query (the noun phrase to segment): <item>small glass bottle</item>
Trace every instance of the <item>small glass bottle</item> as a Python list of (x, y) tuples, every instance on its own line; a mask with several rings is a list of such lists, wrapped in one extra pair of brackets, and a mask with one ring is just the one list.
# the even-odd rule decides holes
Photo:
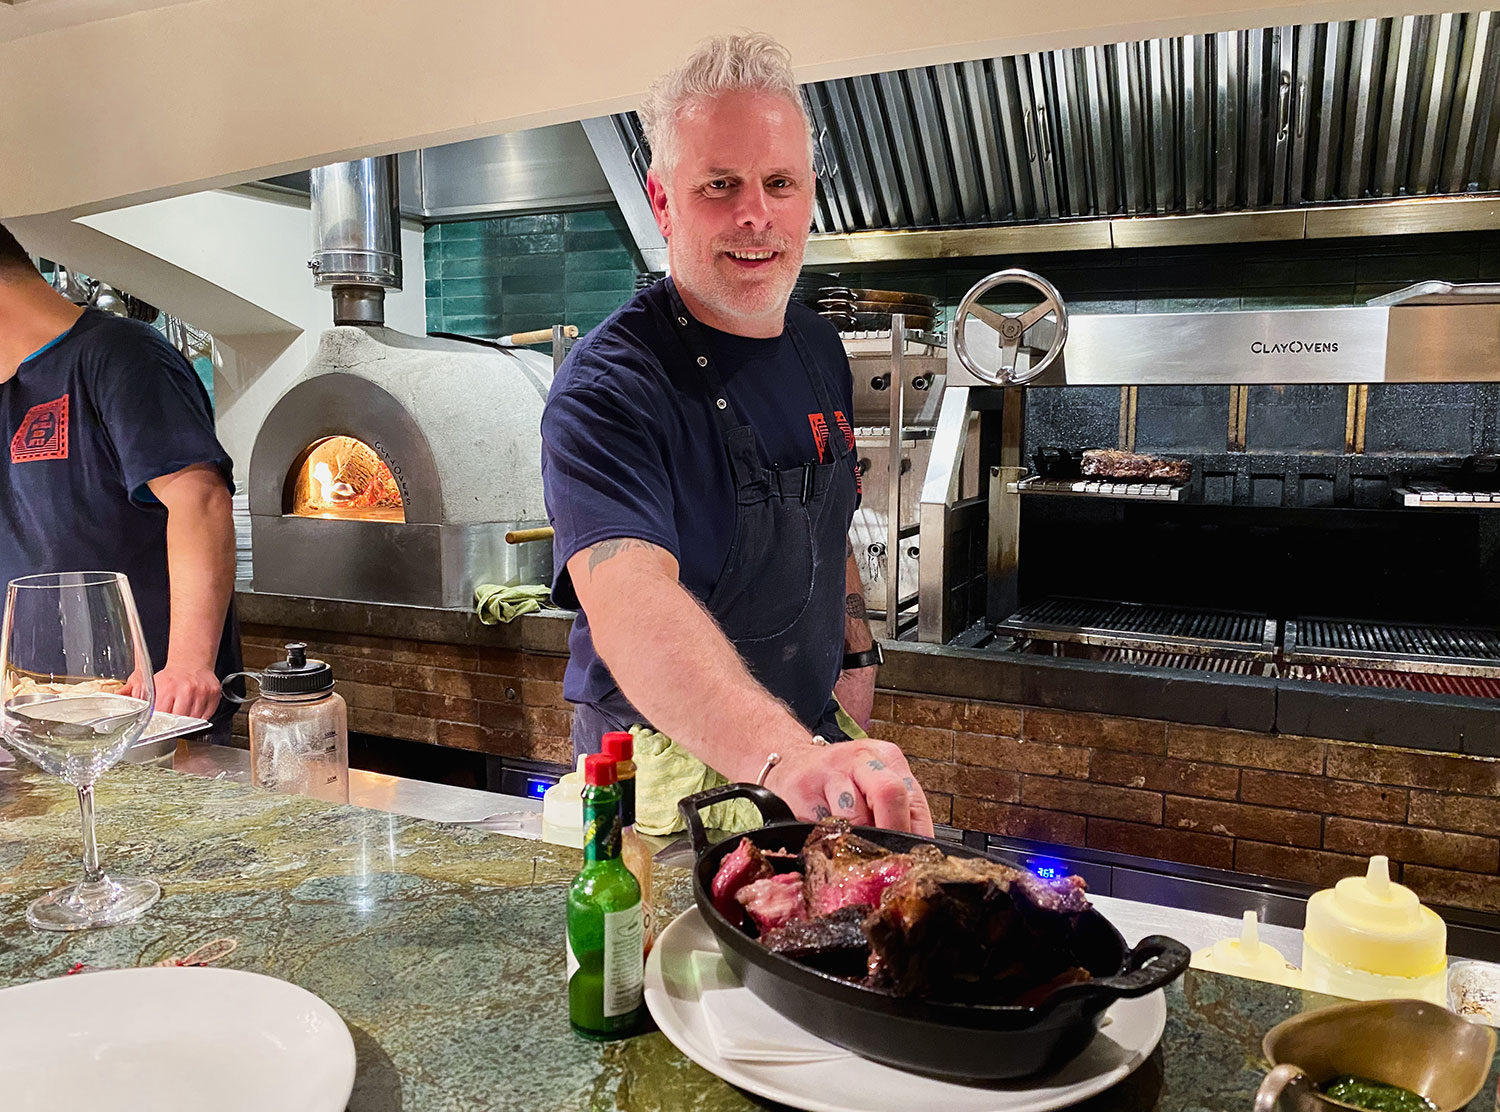
[(644, 951), (649, 954), (654, 940), (654, 913), (652, 883), (653, 864), (650, 848), (644, 843), (635, 826), (636, 812), (637, 768), (633, 760), (633, 736), (627, 731), (606, 732), (600, 741), (603, 754), (615, 760), (621, 797), (622, 842), (621, 855), (627, 867), (636, 878), (642, 894), (643, 939)]
[(567, 901), (566, 932), (569, 1021), (575, 1032), (592, 1039), (615, 1039), (635, 1033), (643, 1017), (644, 958), (640, 887), (621, 859), (620, 799), (615, 762), (599, 753), (585, 759), (584, 822), (585, 865), (570, 886)]
[(298, 642), (286, 644), (287, 660), (273, 663), (257, 675), (262, 696), (248, 713), (252, 783), (258, 786), (285, 793), (306, 795), (331, 802), (348, 803), (349, 777), (346, 704), (334, 690), (333, 671), (327, 663), (306, 657), (307, 644)]

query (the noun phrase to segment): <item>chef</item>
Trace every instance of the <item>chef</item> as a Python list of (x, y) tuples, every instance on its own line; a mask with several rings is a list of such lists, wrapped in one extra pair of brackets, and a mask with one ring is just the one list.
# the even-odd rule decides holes
[(643, 291), (576, 346), (556, 375), (542, 421), (542, 466), (548, 511), (556, 532), (554, 598), (581, 610), (572, 632), (563, 694), (574, 704), (574, 752), (597, 751), (603, 731), (634, 729), (642, 797), (639, 821), (649, 831), (647, 796), (654, 778), (688, 787), (759, 779), (805, 819), (835, 816), (894, 829), (932, 833), (928, 803), (899, 747), (865, 737), (856, 722), (869, 720), (879, 653), (869, 636), (858, 572), (846, 539), (858, 497), (850, 367), (837, 333), (808, 308), (787, 302), (801, 266), (815, 195), (810, 127), (784, 48), (762, 34), (713, 38), (651, 88), (640, 113), (653, 154), (647, 192), (668, 247), (671, 276)]
[(221, 701), (220, 678), (240, 668), (240, 640), (231, 603), (235, 557), (231, 502), (232, 464), (216, 436), (209, 398), (195, 372), (161, 335), (146, 324), (75, 306), (48, 286), (14, 236), (0, 225), (0, 427), (5, 455), (0, 464), (0, 584), (28, 574), (86, 570), (120, 571), (129, 578), (155, 671), (155, 707), (164, 712), (215, 719), (215, 740), (227, 741), (234, 705)]

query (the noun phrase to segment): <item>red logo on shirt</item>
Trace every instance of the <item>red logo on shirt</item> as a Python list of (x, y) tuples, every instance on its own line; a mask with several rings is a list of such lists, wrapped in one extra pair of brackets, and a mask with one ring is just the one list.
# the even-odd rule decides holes
[(10, 457), (13, 464), (42, 460), (67, 459), (69, 454), (68, 425), (69, 396), (65, 394), (57, 399), (34, 406), (28, 411), (10, 442)]
[[(818, 450), (818, 458), (820, 463), (825, 461), (829, 444), (829, 431), (825, 415), (820, 412), (807, 414)], [(854, 433), (844, 413), (839, 410), (834, 410), (834, 418), (845, 439), (846, 447), (852, 450), (855, 443)]]
[(829, 431), (825, 415), (820, 412), (808, 414), (808, 419), (811, 426), (818, 451), (818, 458), (820, 463), (824, 461), (829, 439)]
[(835, 410), (834, 415), (836, 421), (845, 438), (847, 448), (851, 450), (854, 448), (855, 440), (854, 434), (848, 420), (843, 412), (839, 410)]

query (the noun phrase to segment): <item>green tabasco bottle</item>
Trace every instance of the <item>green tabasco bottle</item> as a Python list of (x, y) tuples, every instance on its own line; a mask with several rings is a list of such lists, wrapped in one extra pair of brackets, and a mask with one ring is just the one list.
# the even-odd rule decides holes
[(643, 929), (640, 886), (621, 858), (621, 815), (616, 763), (604, 754), (594, 754), (585, 759), (585, 788), (583, 793), (585, 866), (570, 885), (567, 908), (567, 966), (570, 1022), (574, 1030), (588, 1038), (611, 1039), (635, 1033), (643, 1017)]

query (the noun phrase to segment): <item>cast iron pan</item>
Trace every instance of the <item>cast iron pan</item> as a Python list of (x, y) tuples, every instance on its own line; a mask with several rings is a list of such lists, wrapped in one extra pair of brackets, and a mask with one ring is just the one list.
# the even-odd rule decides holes
[[(785, 803), (767, 789), (752, 784), (732, 784), (691, 795), (679, 802), (696, 854), (693, 882), (695, 900), (734, 973), (763, 1001), (814, 1034), (860, 1055), (903, 1069), (952, 1081), (972, 1083), (1018, 1078), (1055, 1070), (1080, 1053), (1093, 1036), (1102, 1012), (1117, 999), (1143, 996), (1174, 981), (1188, 966), (1190, 953), (1182, 943), (1161, 935), (1146, 937), (1131, 951), (1109, 921), (1092, 908), (1079, 917), (1071, 943), (1075, 958), (1095, 979), (1058, 989), (1036, 1007), (951, 1004), (899, 997), (834, 977), (772, 953), (716, 910), (710, 899), (710, 885), (723, 859), (739, 845), (739, 834), (709, 846), (699, 809), (730, 799), (750, 798), (766, 825), (745, 835), (759, 848), (798, 851), (815, 824), (797, 821)], [(874, 828), (854, 827), (855, 833), (899, 853), (926, 842), (955, 857), (990, 857), (964, 846)], [(772, 859), (778, 869), (795, 867), (794, 860)]]

